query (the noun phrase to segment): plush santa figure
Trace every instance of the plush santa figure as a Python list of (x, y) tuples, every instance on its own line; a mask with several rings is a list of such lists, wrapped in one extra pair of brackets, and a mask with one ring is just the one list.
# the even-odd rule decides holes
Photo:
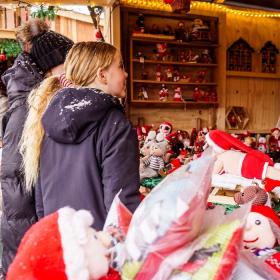
[(271, 158), (267, 155), (259, 151), (253, 149), (247, 146), (238, 139), (235, 138), (231, 135), (223, 131), (217, 130), (211, 130), (206, 136), (206, 140), (209, 146), (212, 146), (214, 151), (217, 153), (217, 160), (214, 167), (214, 173), (220, 174), (225, 172), (231, 174), (240, 176), (251, 179), (257, 178), (258, 179), (263, 179), (268, 178), (276, 180), (280, 180), (280, 170), (274, 167), (273, 168), (274, 164)]
[(156, 139), (159, 142), (161, 142), (165, 140), (168, 135), (172, 132), (173, 127), (171, 123), (167, 121), (165, 121), (161, 123), (159, 127), (157, 132)]
[[(107, 279), (120, 279), (118, 273), (111, 269), (109, 270), (108, 248), (111, 241), (110, 237), (104, 232), (96, 232), (91, 226), (94, 220), (90, 213), (85, 210), (76, 211), (68, 207), (65, 207), (45, 217), (31, 227), (24, 236), (21, 242), (16, 256), (8, 271), (6, 280), (24, 280), (33, 279), (48, 280), (52, 279), (59, 280), (84, 280)], [(109, 272), (111, 276), (107, 278)]]
[(179, 86), (175, 88), (174, 92), (173, 101), (183, 102), (181, 101), (183, 101), (181, 87), (179, 87)]

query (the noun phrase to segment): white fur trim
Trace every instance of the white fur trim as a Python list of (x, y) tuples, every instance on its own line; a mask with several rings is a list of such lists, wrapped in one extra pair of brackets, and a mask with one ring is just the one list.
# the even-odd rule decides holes
[(269, 163), (267, 162), (265, 162), (263, 169), (262, 175), (262, 179), (265, 179), (266, 177), (266, 175)]
[(88, 261), (85, 255), (85, 251), (82, 245), (86, 243), (87, 236), (86, 231), (93, 221), (93, 219), (90, 213), (84, 210), (76, 211), (68, 207), (58, 210), (59, 215), (58, 218), (58, 225), (61, 237), (61, 241), (63, 250), (63, 255), (65, 266), (66, 267), (65, 272), (69, 280), (90, 280), (90, 275), (88, 267)]
[(224, 149), (223, 149), (219, 146), (210, 138), (210, 137), (208, 132), (205, 137), (206, 137), (206, 140), (209, 146), (213, 148), (213, 150), (217, 153), (221, 153), (225, 151)]
[(238, 169), (237, 167), (238, 175), (241, 176), (242, 176), (242, 172), (240, 171), (242, 171), (242, 167), (244, 159), (247, 154), (245, 153), (244, 152), (238, 163)]

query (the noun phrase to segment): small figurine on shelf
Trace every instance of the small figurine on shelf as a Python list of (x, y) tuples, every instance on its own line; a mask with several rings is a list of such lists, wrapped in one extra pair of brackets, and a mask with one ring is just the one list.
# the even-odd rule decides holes
[(198, 60), (202, 63), (206, 63), (207, 64), (212, 62), (212, 58), (211, 58), (209, 49), (203, 49), (201, 53), (200, 59)]
[(174, 68), (173, 75), (173, 81), (176, 82), (180, 81), (180, 73), (178, 68)]
[(148, 73), (147, 72), (144, 68), (144, 66), (141, 73), (141, 79), (143, 80), (147, 80), (148, 78)]
[(190, 48), (186, 56), (186, 62), (191, 63), (197, 63), (199, 60), (199, 56), (198, 54), (194, 54), (193, 50), (191, 49)]
[(271, 135), (269, 139), (269, 146), (270, 152), (279, 152), (280, 150), (280, 129), (278, 128), (275, 128), (271, 129)]
[(162, 80), (161, 65), (158, 64), (156, 68), (156, 81), (162, 81)]
[(192, 74), (190, 73), (187, 74), (183, 73), (181, 77), (181, 80), (184, 82), (188, 83), (192, 81)]
[(267, 144), (266, 141), (266, 137), (264, 136), (260, 136), (258, 140), (257, 149), (262, 152), (266, 153), (268, 150)]
[(144, 15), (143, 14), (139, 14), (139, 15), (136, 21), (136, 26), (134, 30), (134, 33), (145, 33), (144, 17)]
[(205, 70), (200, 70), (202, 71), (198, 71), (197, 74), (197, 78), (195, 82), (198, 83), (205, 83), (206, 81), (206, 77), (207, 71)]
[(162, 101), (167, 101), (169, 95), (168, 90), (165, 86), (165, 84), (162, 84), (162, 87), (160, 91), (159, 92), (159, 100)]
[(157, 43), (156, 45), (157, 55), (157, 59), (161, 61), (166, 61), (167, 59), (167, 53), (168, 55), (167, 48), (167, 44), (165, 43)]
[(186, 55), (184, 50), (180, 50), (179, 55), (179, 62), (187, 62)]
[(175, 37), (178, 42), (182, 43), (183, 42), (187, 42), (188, 40), (188, 36), (189, 38), (188, 32), (187, 32), (185, 27), (184, 22), (180, 21), (179, 23), (178, 21), (177, 28), (175, 30)]
[(217, 94), (216, 89), (210, 89), (208, 93), (209, 97), (209, 101), (216, 102), (217, 102)]
[(203, 23), (203, 20), (199, 18), (197, 18), (193, 20), (191, 35), (192, 40), (209, 40), (209, 27)]
[(201, 91), (199, 88), (200, 87), (195, 87), (195, 89), (193, 91), (193, 97), (195, 101), (197, 101), (201, 100), (201, 94), (202, 96)]
[(181, 101), (183, 101), (181, 87), (179, 86), (177, 86), (174, 91), (173, 101), (183, 102)]
[(140, 62), (144, 63), (144, 61), (146, 58), (146, 56), (140, 51), (138, 51), (135, 57), (138, 59), (139, 59)]
[(172, 27), (170, 25), (166, 25), (163, 29), (163, 34), (166, 35), (172, 35), (173, 33)]
[(169, 65), (165, 71), (165, 80), (168, 81), (173, 81), (173, 73), (171, 65), (170, 67)]
[(158, 25), (157, 24), (153, 24), (150, 31), (151, 34), (160, 34), (160, 29)]
[(141, 87), (140, 89), (139, 87), (138, 98), (140, 100), (148, 100), (148, 95), (147, 91), (145, 87)]

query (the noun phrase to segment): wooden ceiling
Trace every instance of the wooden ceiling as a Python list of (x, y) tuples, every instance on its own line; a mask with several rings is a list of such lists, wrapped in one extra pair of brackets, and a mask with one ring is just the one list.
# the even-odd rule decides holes
[(24, 0), (20, 1), (16, 0), (0, 0), (0, 4), (18, 4), (19, 2), (32, 4), (33, 5), (43, 4), (56, 5), (93, 5), (108, 6), (113, 4), (114, 0), (48, 0), (43, 1), (37, 0)]
[(229, 0), (225, 0), (224, 3), (224, 4), (228, 5), (232, 5), (236, 6), (254, 8), (258, 9), (277, 10), (275, 11), (279, 10), (280, 12), (280, 0), (232, 0), (234, 1)]

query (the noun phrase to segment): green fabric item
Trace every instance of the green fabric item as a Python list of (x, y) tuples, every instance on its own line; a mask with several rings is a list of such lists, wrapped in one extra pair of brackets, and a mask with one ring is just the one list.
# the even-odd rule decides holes
[(231, 213), (236, 209), (240, 207), (239, 205), (222, 204), (219, 203), (213, 203), (216, 205), (220, 205), (224, 207), (225, 209), (225, 214), (229, 214)]
[(141, 185), (147, 188), (152, 189), (163, 180), (163, 177), (156, 177), (154, 178), (148, 178), (144, 179), (141, 181)]

